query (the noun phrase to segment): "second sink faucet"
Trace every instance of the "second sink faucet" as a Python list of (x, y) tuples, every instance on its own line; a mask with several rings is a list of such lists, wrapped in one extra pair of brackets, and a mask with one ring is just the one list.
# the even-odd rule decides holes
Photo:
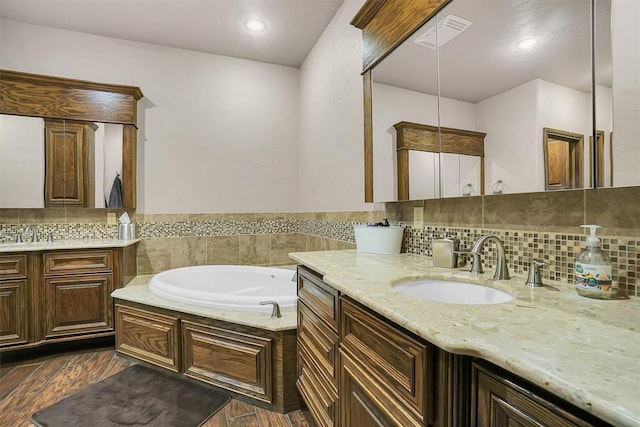
[(483, 273), (482, 265), (480, 255), (485, 242), (490, 241), (494, 241), (497, 248), (497, 252), (496, 271), (494, 275), (494, 279), (501, 280), (506, 280), (510, 279), (509, 273), (506, 260), (506, 255), (503, 243), (496, 235), (483, 235), (475, 242), (470, 252), (473, 257), (473, 261), (471, 271), (472, 274), (478, 274)]

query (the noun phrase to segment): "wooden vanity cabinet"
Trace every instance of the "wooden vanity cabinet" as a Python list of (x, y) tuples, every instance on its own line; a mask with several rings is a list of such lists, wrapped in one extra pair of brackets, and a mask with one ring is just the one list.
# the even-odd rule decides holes
[(122, 248), (82, 249), (0, 254), (0, 352), (28, 349), (50, 343), (72, 341), (111, 336), (115, 335), (112, 293), (114, 289), (123, 286), (136, 276), (136, 244)]
[(78, 122), (67, 120), (45, 120), (45, 172), (44, 199), (45, 207), (95, 207), (94, 192), (94, 134), (97, 127), (93, 122)]
[(43, 253), (43, 278), (45, 309), (45, 339), (50, 339), (85, 334), (97, 334), (103, 332), (113, 332), (113, 309), (110, 295), (114, 288), (113, 253), (111, 249), (101, 250), (62, 251), (48, 252)]
[(0, 256), (0, 347), (24, 344), (28, 342), (30, 322), (29, 309), (29, 302), (30, 292), (27, 271), (27, 254), (10, 254)]

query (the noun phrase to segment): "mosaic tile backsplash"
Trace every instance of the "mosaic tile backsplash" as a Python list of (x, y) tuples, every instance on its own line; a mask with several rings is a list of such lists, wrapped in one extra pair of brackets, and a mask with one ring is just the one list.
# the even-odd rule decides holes
[[(431, 239), (449, 235), (457, 236), (461, 242), (461, 250), (470, 249), (473, 243), (483, 234), (496, 234), (504, 243), (509, 268), (512, 273), (526, 274), (531, 258), (539, 258), (550, 264), (541, 270), (544, 279), (571, 283), (573, 278), (574, 259), (584, 245), (586, 235), (522, 230), (508, 230), (484, 228), (472, 228), (426, 225), (422, 228), (406, 227), (403, 243), (403, 252), (431, 257)], [(308, 235), (345, 242), (354, 242), (353, 224), (363, 223), (368, 219), (350, 217), (342, 218), (338, 215), (326, 215), (321, 219), (307, 217), (314, 215), (301, 215), (283, 218), (231, 219), (214, 219), (147, 221), (136, 223), (138, 237), (149, 239), (240, 235), (295, 234)], [(638, 279), (640, 259), (640, 239), (617, 236), (600, 236), (604, 248), (612, 259), (614, 280), (633, 297), (638, 295)], [(54, 224), (33, 224), (42, 241), (50, 234), (56, 239), (84, 239), (117, 238), (118, 225), (100, 223)], [(0, 241), (11, 241), (17, 232), (24, 232), (24, 224), (2, 224), (0, 228)], [(483, 264), (486, 270), (493, 268), (495, 261), (495, 247), (488, 243), (484, 248)]]

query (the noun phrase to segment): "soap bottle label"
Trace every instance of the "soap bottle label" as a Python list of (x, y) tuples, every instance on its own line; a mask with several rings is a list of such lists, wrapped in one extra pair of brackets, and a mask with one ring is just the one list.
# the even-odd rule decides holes
[(600, 292), (612, 292), (612, 269), (611, 265), (592, 264), (576, 262), (575, 269), (575, 284), (576, 288), (584, 290)]

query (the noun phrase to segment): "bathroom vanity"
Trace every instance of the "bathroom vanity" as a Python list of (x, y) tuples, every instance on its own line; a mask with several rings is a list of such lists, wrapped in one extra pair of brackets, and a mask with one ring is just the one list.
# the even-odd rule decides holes
[[(634, 324), (640, 304), (634, 300), (598, 301), (579, 297), (568, 285), (557, 283), (534, 289), (525, 286), (523, 276), (504, 281), (493, 281), (490, 273), (473, 277), (466, 271), (430, 267), (428, 259), (414, 255), (373, 255), (349, 250), (289, 254), (299, 263), (298, 347), (299, 351), (298, 388), (318, 424), (322, 426), (362, 426), (387, 425), (410, 426), (463, 426), (543, 425), (556, 426), (640, 426), (640, 407), (634, 393), (638, 385), (637, 362), (640, 356)], [(511, 302), (487, 305), (466, 305), (432, 302), (404, 295), (392, 288), (397, 282), (426, 277), (477, 283), (499, 288), (515, 296)]]
[(33, 348), (48, 344), (90, 339), (114, 335), (113, 303), (110, 294), (114, 289), (122, 287), (136, 276), (136, 253), (138, 240), (81, 240), (48, 243), (0, 244), (0, 326), (0, 352)]

